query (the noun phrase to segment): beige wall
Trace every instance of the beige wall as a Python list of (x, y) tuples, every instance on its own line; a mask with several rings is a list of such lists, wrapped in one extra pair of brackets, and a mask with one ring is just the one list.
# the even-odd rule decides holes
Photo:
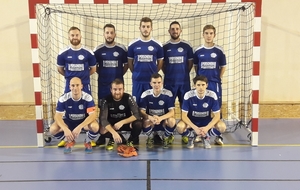
[[(261, 47), (260, 93), (260, 101), (273, 103), (280, 102), (300, 102), (300, 78), (299, 74), (300, 70), (300, 54), (299, 50), (300, 38), (300, 13), (298, 9), (300, 6), (300, 1), (296, 0), (262, 0), (262, 24)], [(1, 18), (0, 34), (2, 47), (0, 53), (1, 60), (0, 68), (1, 72), (0, 79), (0, 104), (17, 104), (30, 103), (34, 104), (32, 70), (31, 59), (29, 27), (29, 21), (27, 0), (12, 1), (10, 0), (1, 0), (0, 14)]]

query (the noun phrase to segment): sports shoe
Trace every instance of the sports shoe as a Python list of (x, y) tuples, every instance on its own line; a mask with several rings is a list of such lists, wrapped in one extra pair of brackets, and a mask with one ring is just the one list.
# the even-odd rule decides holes
[(65, 146), (67, 142), (63, 140), (61, 140), (58, 144), (57, 146), (61, 148), (61, 147), (65, 147)]
[(154, 142), (153, 138), (149, 137), (148, 138), (146, 144), (148, 149), (149, 148), (153, 148), (154, 144)]
[(172, 144), (174, 141), (174, 136), (172, 135), (169, 136), (164, 138), (163, 143), (163, 148), (168, 148), (170, 144)]
[(182, 136), (182, 142), (183, 144), (187, 144), (189, 139), (187, 136)]
[(89, 154), (93, 152), (93, 151), (92, 147), (91, 142), (86, 142), (88, 143), (85, 142), (84, 144), (85, 148), (85, 152)]
[(223, 137), (221, 136), (216, 136), (214, 141), (215, 143), (215, 144), (219, 145), (223, 145), (224, 144), (223, 141)]
[(125, 144), (129, 147), (135, 147), (133, 145), (133, 141), (129, 141)]
[(114, 148), (114, 140), (112, 139), (111, 138), (106, 146), (106, 150), (113, 150)]
[(190, 138), (188, 138), (187, 148), (191, 149), (194, 148), (194, 137)]
[(71, 141), (73, 142), (66, 142), (65, 148), (64, 149), (64, 153), (67, 154), (71, 153), (72, 151), (73, 146), (74, 148), (75, 142), (76, 141)]
[(155, 145), (162, 145), (163, 143), (163, 141), (159, 135), (160, 134), (155, 133), (157, 134), (154, 134), (153, 139)]
[(202, 142), (201, 136), (196, 136), (195, 141), (194, 139), (194, 143), (197, 143)]
[(106, 141), (105, 137), (102, 135), (101, 134), (96, 142), (97, 147), (98, 146), (105, 145)]
[(210, 149), (211, 147), (210, 142), (210, 138), (209, 137), (203, 138), (205, 137), (201, 137), (202, 139), (203, 144), (205, 149)]
[(93, 140), (90, 141), (92, 147), (96, 147), (96, 142)]

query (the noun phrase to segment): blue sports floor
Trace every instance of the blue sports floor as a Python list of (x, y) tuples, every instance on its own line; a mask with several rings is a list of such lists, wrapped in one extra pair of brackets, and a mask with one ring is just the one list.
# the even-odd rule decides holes
[(299, 119), (260, 119), (259, 127), (259, 147), (251, 147), (247, 138), (247, 132), (243, 129), (239, 129), (233, 133), (224, 134), (224, 146), (213, 145), (211, 149), (203, 149), (202, 144), (197, 144), (194, 149), (187, 149), (181, 142), (180, 136), (175, 136), (175, 143), (168, 149), (163, 149), (159, 146), (147, 151), (145, 145), (145, 136), (141, 136), (138, 157), (124, 158), (117, 155), (116, 151), (106, 151), (104, 147), (96, 147), (93, 154), (85, 154), (82, 142), (78, 142), (71, 154), (65, 155), (62, 149), (56, 147), (57, 141), (54, 140), (44, 148), (33, 147), (36, 143), (35, 121), (0, 121), (0, 190), (36, 190), (40, 189), (47, 190), (61, 189), (68, 190), (96, 189), (113, 190), (193, 190), (197, 189), (224, 190), (283, 190), (300, 190), (300, 166)]

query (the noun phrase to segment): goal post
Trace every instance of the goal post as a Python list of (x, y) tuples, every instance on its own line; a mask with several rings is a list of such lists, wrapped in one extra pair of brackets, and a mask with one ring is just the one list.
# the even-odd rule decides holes
[[(81, 29), (82, 39), (82, 44), (92, 50), (104, 41), (103, 34), (103, 26), (108, 23), (115, 24), (117, 36), (115, 40), (127, 47), (130, 41), (140, 35), (139, 28), (139, 20), (145, 16), (150, 17), (153, 21), (153, 30), (151, 36), (163, 43), (169, 40), (168, 28), (171, 22), (176, 20), (181, 24), (183, 32), (180, 37), (189, 42), (194, 47), (203, 44), (202, 29), (207, 23), (215, 26), (217, 31), (214, 42), (223, 47), (227, 61), (226, 70), (222, 80), (223, 95), (222, 112), (223, 117), (230, 131), (238, 126), (246, 127), (251, 137), (251, 145), (258, 146), (259, 75), (260, 53), (260, 32), (261, 0), (187, 0), (175, 3), (169, 3), (165, 0), (145, 0), (141, 3), (125, 0), (119, 3), (110, 3), (110, 1), (96, 0), (29, 0), (29, 8), (31, 43), (35, 98), (38, 147), (44, 147), (44, 131), (53, 121), (56, 103), (59, 97), (63, 93), (65, 84), (64, 77), (57, 72), (56, 59), (60, 50), (69, 45), (68, 36), (68, 31), (71, 26), (76, 26)], [(97, 104), (97, 74), (93, 74), (91, 78), (92, 94)], [(132, 83), (129, 69), (124, 78), (126, 92), (131, 93)], [(191, 71), (191, 79), (195, 76), (194, 70)]]

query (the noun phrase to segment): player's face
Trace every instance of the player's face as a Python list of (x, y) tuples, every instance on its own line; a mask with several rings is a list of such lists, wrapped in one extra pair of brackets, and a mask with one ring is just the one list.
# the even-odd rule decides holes
[(151, 22), (141, 22), (140, 29), (139, 27), (142, 36), (145, 38), (149, 37), (151, 33), (152, 29)]
[(72, 93), (74, 99), (75, 96), (75, 98), (79, 96), (81, 96), (81, 94), (83, 86), (80, 79), (76, 78), (72, 78), (74, 79), (71, 79), (70, 84), (70, 89)]
[(81, 34), (79, 30), (71, 30), (69, 33), (69, 39), (71, 44), (75, 46), (78, 46), (81, 42)]
[(203, 37), (205, 41), (205, 43), (213, 43), (214, 37), (215, 39), (215, 34), (213, 29), (208, 29), (203, 32)]
[(169, 33), (172, 39), (175, 40), (179, 39), (181, 32), (182, 31), (179, 25), (177, 24), (172, 24), (169, 30)]
[(104, 37), (107, 45), (108, 44), (113, 44), (116, 34), (114, 28), (106, 27), (104, 31)]
[(163, 86), (163, 83), (161, 78), (160, 77), (158, 78), (152, 78), (150, 84), (153, 89), (153, 90), (155, 94), (159, 94)]
[(195, 85), (195, 88), (199, 97), (202, 97), (200, 98), (204, 97), (208, 84), (206, 82), (198, 80)]
[(113, 95), (114, 100), (121, 100), (122, 96), (123, 98), (124, 90), (124, 85), (122, 84), (112, 84), (111, 91), (112, 97)]

